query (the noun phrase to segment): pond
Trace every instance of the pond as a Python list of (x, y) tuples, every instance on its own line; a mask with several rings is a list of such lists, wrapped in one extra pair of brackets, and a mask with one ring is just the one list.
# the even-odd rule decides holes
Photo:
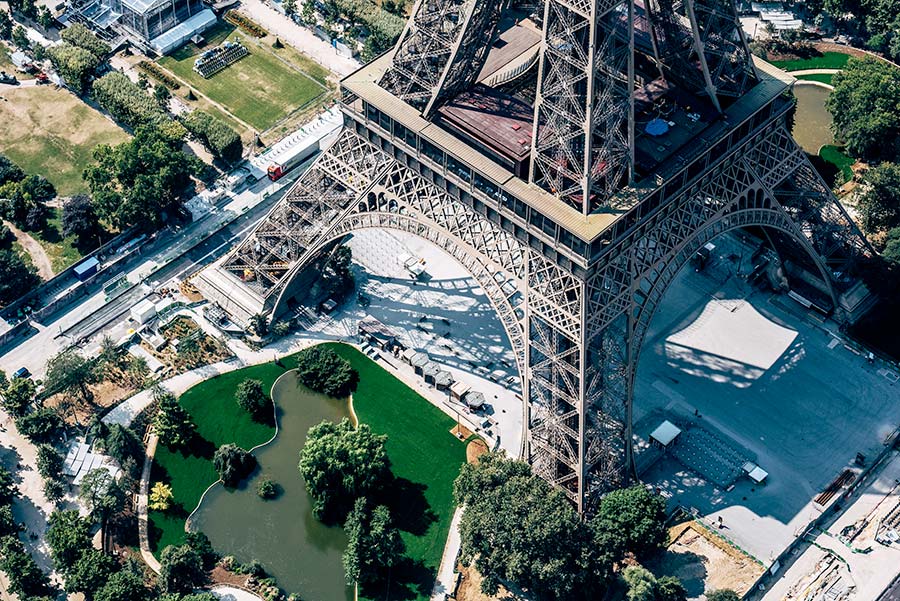
[[(353, 598), (352, 589), (345, 585), (341, 558), (347, 539), (340, 527), (326, 527), (314, 518), (305, 485), (298, 471), (299, 453), (310, 427), (326, 419), (336, 421), (349, 416), (348, 403), (314, 393), (299, 385), (295, 372), (291, 371), (279, 378), (273, 388), (273, 395), (278, 411), (279, 433), (272, 443), (255, 452), (261, 467), (251, 480), (238, 490), (230, 491), (219, 485), (208, 492), (192, 521), (192, 528), (206, 533), (215, 549), (223, 555), (233, 555), (240, 563), (257, 559), (287, 593), (298, 593), (301, 598), (319, 601), (348, 601)], [(283, 490), (277, 498), (267, 501), (258, 497), (255, 486), (263, 475), (272, 478)]]
[(825, 145), (835, 144), (832, 129), (832, 117), (825, 107), (826, 99), (830, 93), (829, 89), (819, 85), (800, 81), (794, 85), (794, 94), (797, 99), (797, 107), (793, 135), (798, 144), (807, 152), (814, 155), (818, 155), (820, 148)]

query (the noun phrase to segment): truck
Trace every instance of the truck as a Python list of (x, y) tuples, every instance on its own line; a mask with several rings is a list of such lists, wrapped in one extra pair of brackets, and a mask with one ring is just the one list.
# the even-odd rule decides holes
[(13, 76), (9, 74), (5, 71), (0, 71), (0, 83), (10, 85), (19, 85), (20, 82)]
[(272, 153), (273, 155), (267, 168), (267, 175), (271, 181), (276, 181), (282, 177), (289, 171), (307, 159), (319, 150), (319, 139), (309, 139), (304, 143), (300, 143), (281, 152)]

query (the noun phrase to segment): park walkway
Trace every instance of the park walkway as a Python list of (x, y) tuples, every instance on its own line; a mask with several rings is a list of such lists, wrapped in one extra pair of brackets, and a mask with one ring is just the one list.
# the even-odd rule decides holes
[(45, 281), (52, 279), (54, 274), (51, 260), (40, 243), (27, 233), (21, 230), (11, 223), (7, 221), (3, 221), (18, 242), (29, 255), (37, 271), (40, 278)]

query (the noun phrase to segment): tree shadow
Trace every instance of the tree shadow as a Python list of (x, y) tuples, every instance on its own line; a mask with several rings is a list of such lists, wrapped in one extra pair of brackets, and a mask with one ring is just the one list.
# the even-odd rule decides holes
[(427, 488), (424, 484), (413, 482), (405, 478), (395, 476), (374, 501), (378, 504), (389, 506), (392, 519), (397, 528), (416, 536), (423, 536), (432, 523), (436, 522), (438, 517), (431, 509), (424, 493)]
[(820, 156), (807, 153), (806, 154), (815, 169), (829, 186), (834, 187), (840, 169), (834, 164), (824, 160)]
[(174, 452), (178, 453), (184, 457), (192, 456), (211, 460), (217, 448), (214, 444), (201, 436), (195, 433), (187, 445), (171, 449)]
[(435, 570), (425, 566), (421, 560), (414, 560), (404, 556), (398, 565), (394, 566), (390, 571), (380, 575), (378, 579), (360, 587), (361, 597), (372, 599), (390, 599), (394, 601), (403, 601), (430, 596), (436, 576)]

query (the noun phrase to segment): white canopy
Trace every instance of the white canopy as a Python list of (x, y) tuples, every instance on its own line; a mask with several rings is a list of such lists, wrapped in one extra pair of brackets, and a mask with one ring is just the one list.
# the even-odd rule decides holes
[(665, 447), (673, 442), (681, 432), (680, 428), (679, 428), (666, 419), (651, 433), (650, 438), (658, 442)]

